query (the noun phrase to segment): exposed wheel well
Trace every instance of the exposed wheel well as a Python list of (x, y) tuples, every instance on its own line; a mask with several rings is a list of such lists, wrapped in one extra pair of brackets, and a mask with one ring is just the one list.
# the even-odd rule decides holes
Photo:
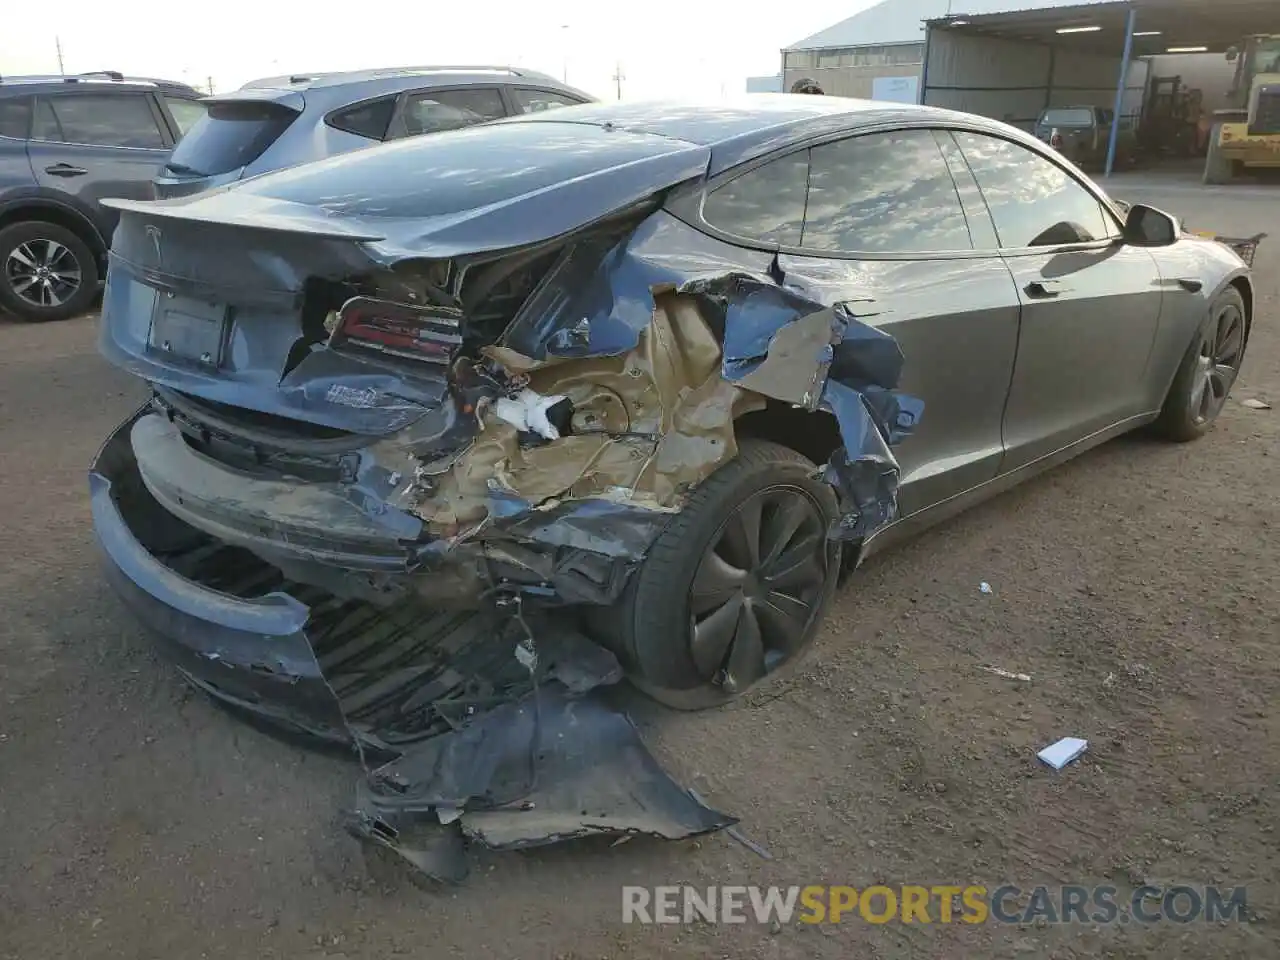
[(826, 464), (832, 453), (843, 444), (835, 416), (825, 411), (810, 412), (770, 399), (766, 408), (746, 414), (736, 421), (735, 430), (738, 436), (748, 436), (777, 443), (798, 453), (820, 466)]
[(34, 202), (19, 205), (0, 212), (0, 230), (20, 222), (42, 221), (58, 225), (76, 234), (99, 257), (106, 256), (107, 246), (96, 227), (83, 215), (69, 208), (57, 204)]

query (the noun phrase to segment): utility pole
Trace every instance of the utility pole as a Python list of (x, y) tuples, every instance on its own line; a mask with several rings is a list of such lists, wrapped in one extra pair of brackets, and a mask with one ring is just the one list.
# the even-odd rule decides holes
[(622, 100), (622, 81), (626, 78), (622, 71), (622, 66), (620, 62), (616, 65), (615, 73), (612, 78), (615, 82), (616, 88), (616, 95), (618, 100)]
[(59, 37), (55, 36), (55, 43), (60, 75), (65, 76), (65, 72), (63, 59), (63, 55)]
[(569, 24), (562, 24), (560, 28), (562, 43), (562, 82), (567, 83), (567, 73), (569, 53), (568, 42), (568, 38)]
[(214, 95), (214, 85), (212, 76), (207, 76), (207, 88), (210, 96)]

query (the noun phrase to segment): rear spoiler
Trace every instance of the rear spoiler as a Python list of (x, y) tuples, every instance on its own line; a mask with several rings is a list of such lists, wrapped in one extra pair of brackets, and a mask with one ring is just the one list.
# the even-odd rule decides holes
[(371, 243), (386, 240), (386, 231), (371, 230), (368, 224), (352, 218), (340, 219), (321, 215), (315, 207), (241, 194), (237, 195), (235, 205), (219, 209), (215, 199), (216, 191), (196, 196), (201, 202), (200, 206), (193, 205), (188, 198), (158, 201), (145, 201), (125, 199), (105, 199), (101, 201), (103, 206), (126, 213), (138, 214), (150, 218), (160, 218), (305, 235), (319, 238), (343, 240), (358, 243)]

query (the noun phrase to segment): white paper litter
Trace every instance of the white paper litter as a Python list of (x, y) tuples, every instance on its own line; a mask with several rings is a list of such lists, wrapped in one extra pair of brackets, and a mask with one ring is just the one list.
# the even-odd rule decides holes
[(1032, 677), (1028, 674), (1011, 672), (998, 667), (990, 666), (982, 666), (980, 669), (1006, 679), (1016, 680), (1026, 682), (1032, 682)]
[(1252, 398), (1241, 400), (1241, 405), (1247, 408), (1258, 410), (1268, 410), (1272, 409), (1271, 405), (1264, 401)]
[(980, 583), (980, 587), (979, 588), (981, 593), (990, 595), (994, 592), (990, 584), (984, 581)]
[(1088, 740), (1072, 737), (1066, 737), (1043, 749), (1037, 754), (1038, 758), (1058, 771), (1079, 757), (1087, 750)]
[(544, 396), (530, 389), (524, 389), (513, 398), (503, 397), (494, 402), (493, 410), (498, 417), (514, 426), (522, 432), (532, 432), (549, 440), (556, 440), (560, 438), (558, 431), (547, 418), (547, 411), (566, 398), (562, 395)]

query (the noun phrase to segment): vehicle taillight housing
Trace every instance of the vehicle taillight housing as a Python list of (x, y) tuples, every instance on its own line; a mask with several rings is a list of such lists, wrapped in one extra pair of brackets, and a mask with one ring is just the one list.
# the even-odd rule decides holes
[(1063, 139), (1058, 129), (1054, 128), (1051, 132), (1049, 140), (1049, 145), (1056, 149), (1061, 149), (1063, 145)]
[(356, 297), (347, 301), (339, 310), (336, 324), (329, 342), (332, 347), (349, 347), (370, 350), (420, 361), (449, 364), (462, 342), (460, 328), (461, 314), (437, 308), (431, 309), (368, 297)]

